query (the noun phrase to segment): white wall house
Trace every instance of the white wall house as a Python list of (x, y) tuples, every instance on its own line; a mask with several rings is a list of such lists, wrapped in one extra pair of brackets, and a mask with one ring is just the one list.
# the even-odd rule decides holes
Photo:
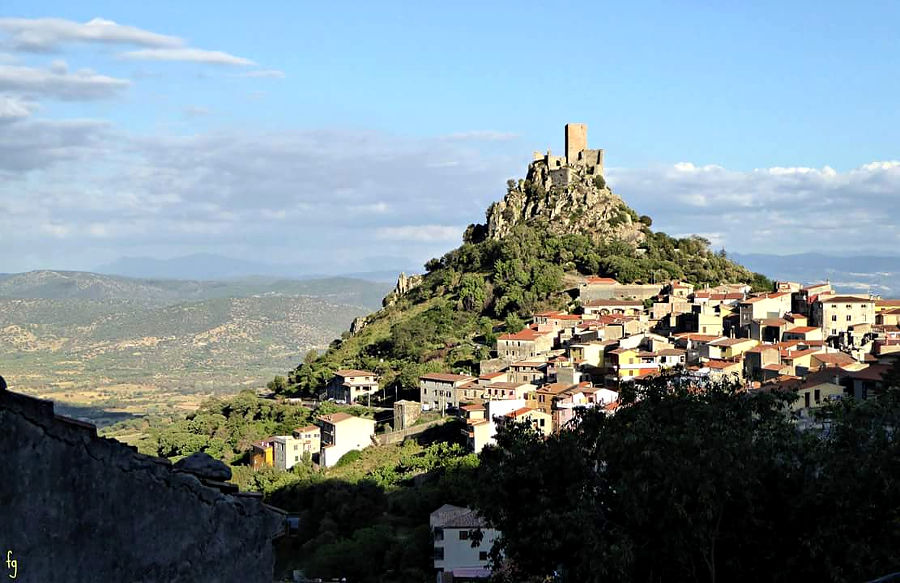
[(346, 413), (335, 413), (329, 415), (325, 415), (318, 418), (321, 424), (321, 442), (320, 465), (327, 467), (334, 466), (342, 456), (352, 450), (361, 450), (373, 444), (372, 439), (375, 433), (375, 421), (350, 415)]
[[(488, 527), (484, 520), (472, 509), (446, 504), (430, 514), (430, 523), (434, 540), (434, 567), (438, 572), (437, 582), (444, 581), (444, 574), (453, 574), (454, 578), (490, 578), (489, 557), (491, 549), (500, 532)], [(473, 547), (473, 534), (480, 530), (483, 539)]]

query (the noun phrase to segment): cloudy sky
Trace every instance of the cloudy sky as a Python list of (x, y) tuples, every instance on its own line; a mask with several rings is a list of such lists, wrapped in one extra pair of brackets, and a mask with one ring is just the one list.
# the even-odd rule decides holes
[(623, 3), (571, 2), (449, 3), (283, 3), (262, 12), (246, 2), (65, 2), (5, 1), (0, 12), (0, 273), (43, 268), (90, 269), (123, 256), (173, 257), (202, 252), (277, 263), (302, 263), (317, 271), (357, 271), (418, 265), (456, 245), (466, 224), (482, 220), (485, 207), (503, 195), (505, 179), (522, 175), (533, 150), (562, 150), (564, 122), (586, 122), (592, 147), (605, 147), (609, 182), (637, 211), (654, 217), (654, 227), (676, 235), (700, 233), (732, 252), (793, 253), (807, 251), (900, 254), (900, 34), (900, 9), (896, 3), (871, 3), (863, 10), (838, 2), (753, 3), (753, 7), (712, 8), (706, 3)]

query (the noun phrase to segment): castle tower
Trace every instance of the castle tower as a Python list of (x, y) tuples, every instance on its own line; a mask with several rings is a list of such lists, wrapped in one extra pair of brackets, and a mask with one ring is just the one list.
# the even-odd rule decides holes
[(570, 123), (565, 125), (565, 144), (566, 160), (567, 164), (572, 165), (578, 160), (579, 153), (587, 149), (587, 128), (586, 124), (576, 123)]

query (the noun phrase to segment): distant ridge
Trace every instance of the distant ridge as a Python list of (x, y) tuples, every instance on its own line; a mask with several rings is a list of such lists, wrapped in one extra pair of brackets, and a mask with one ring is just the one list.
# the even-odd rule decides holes
[[(300, 263), (281, 264), (237, 259), (217, 254), (201, 253), (165, 259), (160, 259), (149, 257), (122, 257), (112, 262), (98, 266), (93, 271), (100, 274), (139, 278), (150, 278), (184, 280), (225, 280), (257, 276), (299, 280), (340, 276), (377, 281), (393, 282), (401, 271), (411, 271), (409, 265), (402, 265), (403, 261), (397, 260), (393, 262), (377, 261), (374, 265), (389, 265), (390, 268), (348, 272), (349, 273), (325, 271), (310, 264)], [(398, 263), (398, 267), (394, 269), (392, 263)]]
[(827, 279), (841, 292), (857, 292), (870, 290), (885, 297), (900, 295), (900, 256), (874, 255), (843, 256), (818, 253), (805, 253), (784, 255), (766, 254), (746, 254), (730, 253), (729, 256), (753, 270), (766, 273), (776, 279), (798, 281), (805, 283), (812, 283)]

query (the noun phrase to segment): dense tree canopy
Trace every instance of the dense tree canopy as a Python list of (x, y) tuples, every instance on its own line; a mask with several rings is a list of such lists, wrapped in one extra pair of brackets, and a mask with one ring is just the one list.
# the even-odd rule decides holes
[(483, 451), (477, 506), (503, 532), (502, 551), (509, 560), (502, 577), (510, 581), (862, 581), (897, 570), (900, 542), (900, 444), (892, 431), (900, 417), (895, 399), (863, 404), (846, 402), (825, 409), (825, 431), (799, 431), (785, 413), (789, 397), (776, 392), (749, 395), (725, 384), (694, 392), (664, 376), (622, 396), (624, 403), (613, 417), (596, 411), (583, 414), (579, 427), (544, 440), (524, 427), (513, 426), (500, 432), (497, 448)]

